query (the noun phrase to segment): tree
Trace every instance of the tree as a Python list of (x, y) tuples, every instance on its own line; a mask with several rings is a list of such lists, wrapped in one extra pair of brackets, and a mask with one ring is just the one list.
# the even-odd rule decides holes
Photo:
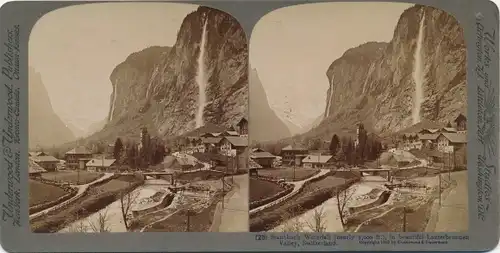
[(336, 155), (339, 147), (340, 146), (340, 142), (339, 138), (335, 133), (332, 137), (329, 148), (330, 152), (332, 155)]
[(309, 229), (313, 232), (326, 232), (326, 214), (324, 211), (322, 206), (317, 208), (316, 209), (315, 207), (313, 216), (312, 221), (310, 221), (306, 222)]
[(448, 121), (448, 122), (446, 126), (447, 128), (451, 128), (452, 126), (452, 124)]
[(126, 153), (127, 153), (126, 157), (126, 161), (129, 166), (133, 168), (137, 168), (138, 164), (138, 150), (137, 146), (135, 142), (132, 141), (128, 143)]
[(130, 218), (130, 210), (137, 200), (139, 196), (139, 192), (138, 191), (134, 191), (127, 193), (126, 190), (125, 190), (120, 193), (120, 200), (122, 217), (125, 227), (128, 230), (130, 227), (130, 222), (129, 224)]
[(343, 226), (346, 225), (346, 220), (347, 212), (346, 208), (348, 203), (349, 203), (353, 196), (356, 190), (352, 187), (346, 188), (348, 189), (343, 190), (339, 187), (337, 187), (335, 194), (336, 195), (337, 205), (339, 215), (341, 222)]
[(140, 161), (139, 165), (142, 167), (147, 167), (151, 162), (151, 138), (149, 134), (147, 127), (143, 127), (141, 131), (141, 149), (139, 150), (140, 154)]
[(120, 159), (122, 158), (122, 154), (124, 147), (122, 140), (119, 138), (117, 138), (114, 145), (113, 155), (114, 159), (116, 159), (120, 164)]
[(107, 232), (111, 232), (108, 223), (108, 209), (106, 208), (103, 210), (98, 212), (98, 216), (96, 221), (95, 222), (89, 221), (90, 228), (91, 228), (93, 232), (100, 233)]

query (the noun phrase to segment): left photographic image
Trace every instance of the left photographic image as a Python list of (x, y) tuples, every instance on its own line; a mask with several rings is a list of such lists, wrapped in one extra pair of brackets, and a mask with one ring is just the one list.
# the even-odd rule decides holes
[(94, 3), (61, 8), (42, 16), (33, 28), (29, 42), (29, 215), (31, 231), (37, 233), (162, 232), (248, 232), (248, 48), (246, 36), (241, 26), (233, 16), (218, 9), (190, 4), (162, 3)]

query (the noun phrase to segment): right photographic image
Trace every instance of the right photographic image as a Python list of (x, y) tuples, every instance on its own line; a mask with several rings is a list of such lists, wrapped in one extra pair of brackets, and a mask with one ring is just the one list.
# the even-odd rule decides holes
[(249, 230), (255, 232), (463, 232), (468, 230), (467, 111), (466, 50), (462, 27), (452, 15), (434, 7), (402, 3), (369, 2), (347, 3), (319, 3), (295, 5), (272, 11), (259, 20), (251, 34), (249, 46), (250, 71), (249, 76), (249, 139), (251, 147), (249, 162)]

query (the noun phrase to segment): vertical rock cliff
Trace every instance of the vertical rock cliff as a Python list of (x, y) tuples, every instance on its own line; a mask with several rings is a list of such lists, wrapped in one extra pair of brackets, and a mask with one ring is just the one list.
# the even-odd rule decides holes
[[(416, 84), (420, 83), (422, 89), (419, 119), (423, 121), (445, 123), (451, 121), (460, 113), (464, 113), (467, 107), (466, 80), (466, 50), (462, 28), (455, 18), (444, 11), (426, 6), (417, 5), (404, 11), (397, 24), (392, 40), (388, 43), (370, 42), (349, 50), (341, 57), (333, 62), (326, 72), (330, 83), (325, 111), (326, 116), (322, 123), (312, 132), (316, 135), (350, 127), (362, 121), (369, 130), (381, 133), (392, 133), (413, 125), (412, 113), (414, 109), (416, 96)], [(413, 71), (419, 71), (417, 82)], [(418, 37), (421, 28), (421, 41)], [(419, 41), (423, 43), (418, 48)], [(420, 52), (420, 57), (414, 57)]]
[(54, 111), (47, 91), (42, 81), (42, 76), (34, 69), (30, 67), (29, 72), (29, 117), (28, 121), (29, 125), (29, 148), (33, 149), (50, 147), (72, 141), (76, 138), (72, 132)]
[(205, 53), (204, 59), (207, 83), (206, 90), (206, 103), (203, 113), (204, 122), (224, 126), (232, 125), (248, 114), (248, 47), (244, 31), (235, 18), (224, 12), (206, 7), (200, 7), (185, 17), (179, 30), (175, 44), (170, 47), (151, 47), (131, 55), (122, 63), (115, 68), (110, 77), (113, 87), (113, 92), (110, 99), (110, 106), (108, 122), (102, 131), (96, 134), (103, 138), (112, 139), (119, 135), (124, 136), (133, 134), (137, 135), (140, 126), (147, 126), (152, 131), (164, 136), (180, 135), (195, 129), (195, 119), (198, 107), (198, 98), (199, 92), (196, 80), (196, 74), (198, 66), (197, 60), (200, 53), (203, 25), (207, 22)]

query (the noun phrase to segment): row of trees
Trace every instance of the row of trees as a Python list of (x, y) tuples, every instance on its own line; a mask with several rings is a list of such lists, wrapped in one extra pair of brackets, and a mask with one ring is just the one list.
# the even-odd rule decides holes
[(378, 158), (383, 151), (383, 146), (380, 140), (374, 137), (370, 137), (362, 124), (360, 124), (358, 130), (359, 130), (358, 134), (357, 143), (351, 138), (345, 137), (339, 138), (339, 136), (335, 134), (332, 137), (329, 148), (330, 154), (335, 156), (338, 160), (345, 161), (349, 164), (354, 164), (354, 165), (363, 163), (365, 161), (372, 161)]
[(139, 144), (134, 141), (130, 140), (125, 143), (121, 138), (117, 138), (114, 145), (113, 156), (118, 162), (118, 164), (124, 164), (128, 165), (133, 168), (146, 168), (152, 165), (156, 165), (162, 162), (164, 158), (167, 154), (165, 144), (163, 140), (157, 137), (151, 137), (148, 132), (147, 128), (143, 128), (141, 132), (141, 138)]

